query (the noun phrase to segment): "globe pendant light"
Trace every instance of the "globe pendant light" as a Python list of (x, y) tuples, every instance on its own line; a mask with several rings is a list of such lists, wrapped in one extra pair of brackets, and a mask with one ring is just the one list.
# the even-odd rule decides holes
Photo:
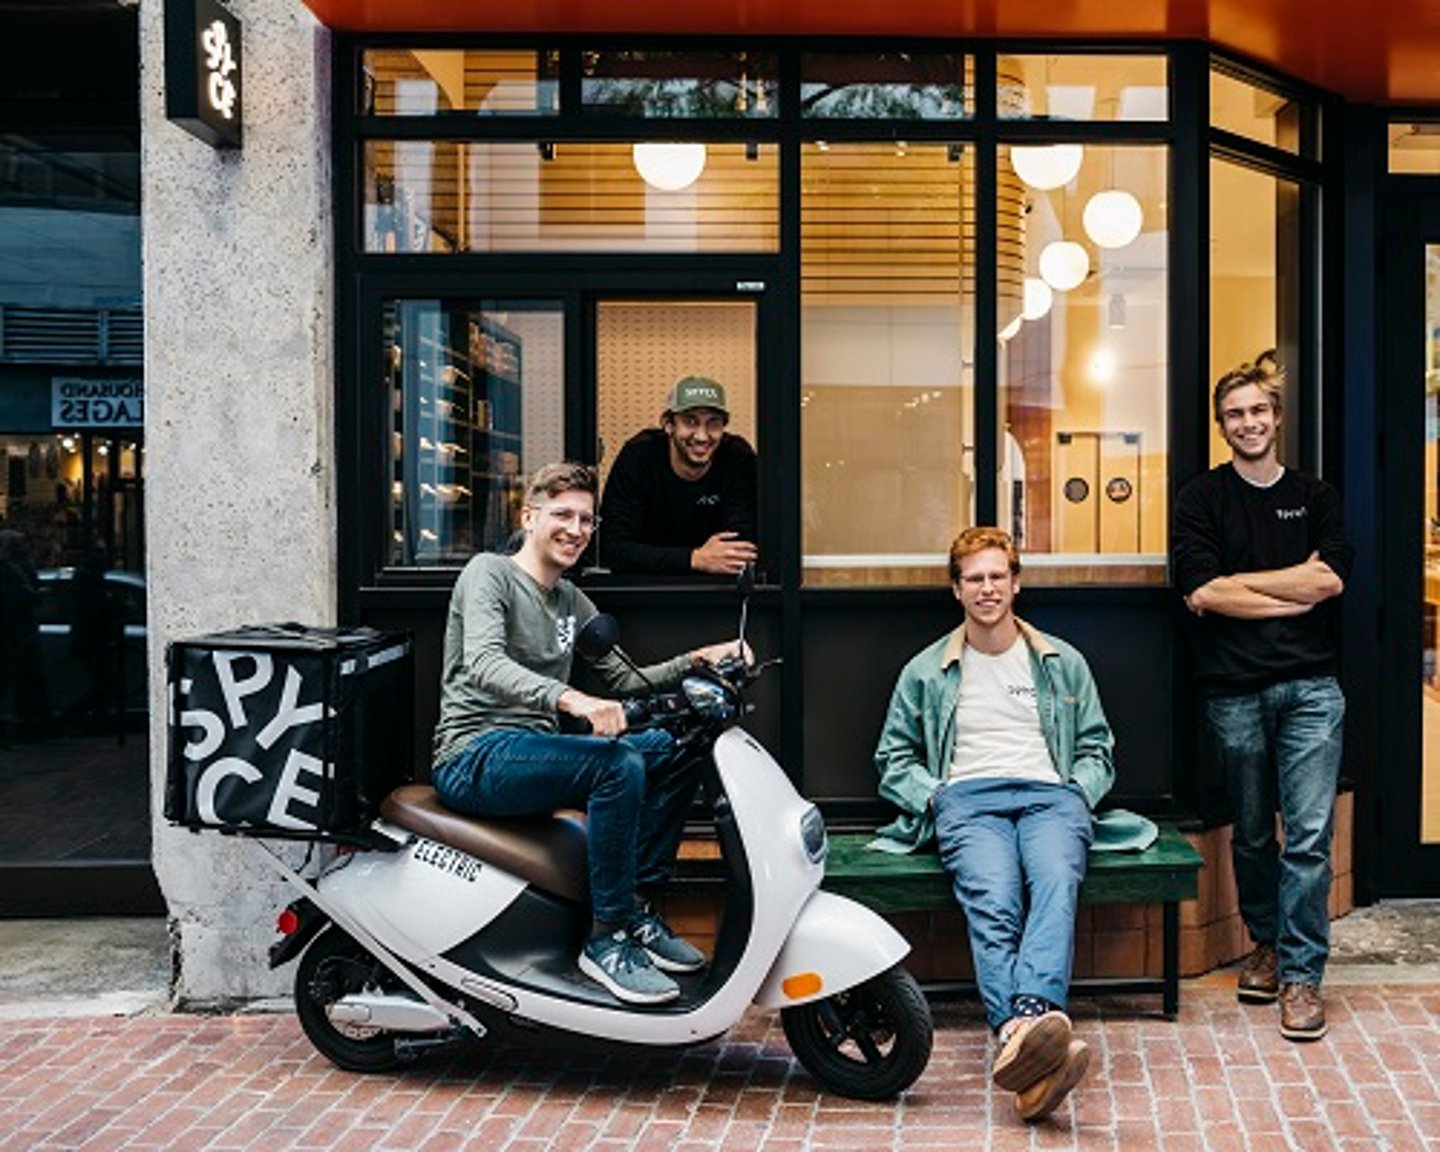
[(1023, 319), (1033, 321), (1042, 318), (1050, 311), (1053, 301), (1053, 291), (1043, 279), (1027, 276), (1024, 281), (1022, 315)]
[(678, 191), (687, 188), (699, 178), (706, 162), (706, 149), (703, 143), (664, 143), (648, 142), (634, 144), (632, 148), (633, 163), (637, 171), (647, 184), (661, 191)]
[(1039, 268), (1043, 281), (1057, 291), (1067, 291), (1077, 287), (1086, 279), (1090, 268), (1089, 254), (1082, 245), (1075, 242), (1062, 240), (1050, 243), (1043, 249), (1039, 258)]
[(1083, 225), (1086, 233), (1098, 246), (1108, 249), (1122, 248), (1134, 241), (1139, 234), (1143, 224), (1143, 212), (1137, 199), (1127, 191), (1113, 189), (1097, 193), (1090, 198), (1083, 212)]
[(1018, 334), (1022, 326), (1024, 318), (1022, 315), (1016, 315), (1011, 322), (999, 331), (998, 338), (1001, 343), (1007, 343)]
[(1037, 190), (1052, 190), (1068, 184), (1077, 176), (1083, 160), (1083, 147), (1077, 143), (1033, 146), (1017, 145), (1010, 148), (1010, 161), (1015, 172), (1026, 185)]

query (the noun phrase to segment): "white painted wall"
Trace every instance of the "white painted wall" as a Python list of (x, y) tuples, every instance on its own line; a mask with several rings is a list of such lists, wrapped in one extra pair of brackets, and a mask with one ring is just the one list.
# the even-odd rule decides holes
[(336, 620), (332, 346), (334, 315), (329, 103), (330, 37), (303, 6), (290, 0), (231, 0), (230, 7), (243, 23), (244, 148), (218, 152), (164, 119), (163, 0), (141, 0), (142, 212), (145, 315), (147, 521), (150, 594), (154, 864), (169, 907), (178, 953), (177, 998), (202, 1003), (275, 994), (287, 985), (290, 974), (272, 975), (264, 962), (276, 910), (289, 899), (250, 842), (171, 829), (161, 818), (166, 720), (163, 655), (167, 641), (250, 622), (290, 620), (324, 624)]

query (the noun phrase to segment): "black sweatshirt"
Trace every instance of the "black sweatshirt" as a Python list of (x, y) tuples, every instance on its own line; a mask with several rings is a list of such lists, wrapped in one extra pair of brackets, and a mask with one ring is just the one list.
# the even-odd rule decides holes
[[(1263, 489), (1246, 481), (1228, 462), (1196, 478), (1181, 491), (1176, 506), (1172, 544), (1175, 578), (1180, 592), (1187, 596), (1218, 576), (1279, 569), (1302, 563), (1314, 552), (1343, 580), (1348, 579), (1354, 551), (1344, 538), (1338, 492), (1325, 482), (1287, 468), (1277, 483)], [(1334, 674), (1337, 665), (1333, 635), (1339, 601), (1332, 597), (1299, 616), (1265, 619), (1238, 619), (1211, 612), (1189, 620), (1197, 689), (1206, 697), (1251, 693), (1286, 680)]]
[(603, 495), (598, 562), (618, 572), (679, 574), (691, 572), (691, 552), (719, 531), (735, 531), (743, 540), (756, 541), (756, 456), (744, 438), (726, 432), (712, 457), (711, 465), (703, 477), (692, 482), (677, 476), (669, 460), (669, 438), (663, 429), (653, 428), (638, 433), (625, 444), (610, 470)]

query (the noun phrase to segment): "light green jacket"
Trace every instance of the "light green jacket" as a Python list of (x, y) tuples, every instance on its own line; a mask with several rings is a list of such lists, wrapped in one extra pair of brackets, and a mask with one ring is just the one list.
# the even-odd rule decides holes
[[(953, 754), (965, 632), (964, 624), (911, 658), (899, 675), (875, 755), (880, 795), (900, 808), (900, 817), (879, 830), (871, 847), (896, 852), (911, 852), (928, 844), (935, 834), (930, 798), (946, 779)], [(1087, 663), (1073, 646), (1016, 620), (1028, 648), (1042, 733), (1061, 780), (1077, 784), (1092, 811), (1113, 785), (1113, 738)], [(1097, 848), (1105, 840), (1099, 825), (1108, 822), (1110, 812), (1097, 819)], [(1119, 814), (1128, 823), (1145, 820), (1127, 812)]]

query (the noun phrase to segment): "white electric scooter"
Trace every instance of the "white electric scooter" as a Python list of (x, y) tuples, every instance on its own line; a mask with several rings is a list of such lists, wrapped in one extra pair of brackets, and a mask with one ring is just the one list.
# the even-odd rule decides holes
[[(531, 820), (480, 820), (445, 810), (428, 786), (406, 785), (389, 795), (372, 830), (381, 847), (343, 855), (311, 882), (272, 853), (272, 860), (302, 897), (282, 912), (271, 967), (300, 956), (294, 991), (298, 1020), (316, 1048), (341, 1068), (377, 1072), (433, 1048), (494, 1035), (515, 1041), (557, 1040), (571, 1049), (586, 1040), (659, 1049), (706, 1042), (728, 1031), (752, 1003), (779, 1010), (787, 1038), (800, 1061), (829, 1091), (865, 1099), (890, 1098), (913, 1084), (928, 1063), (934, 1031), (927, 1000), (900, 962), (910, 947), (877, 913), (821, 890), (828, 841), (820, 812), (798, 794), (774, 758), (736, 723), (746, 709), (742, 692), (763, 672), (737, 658), (688, 676), (678, 691), (625, 702), (632, 728), (662, 726), (703, 758), (701, 771), (726, 869), (725, 909), (712, 960), (699, 974), (677, 976), (682, 996), (660, 1005), (624, 1005), (578, 972), (576, 958), (590, 925), (583, 821), (563, 815)], [(600, 616), (584, 628), (577, 643), (591, 657), (614, 648), (618, 629), (612, 617)]]

